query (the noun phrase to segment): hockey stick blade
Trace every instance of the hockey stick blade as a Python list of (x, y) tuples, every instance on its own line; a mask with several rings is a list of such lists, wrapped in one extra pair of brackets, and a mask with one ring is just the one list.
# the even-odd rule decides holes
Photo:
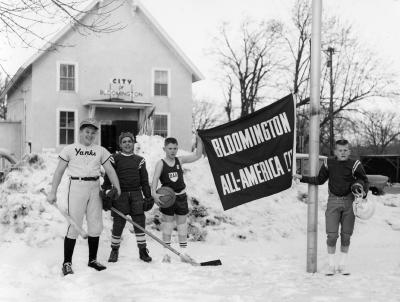
[(217, 259), (219, 260), (214, 260), (205, 262), (201, 262), (200, 265), (201, 266), (217, 266), (222, 265), (222, 264), (221, 260)]
[(187, 254), (183, 254), (179, 252), (170, 246), (166, 244), (160, 239), (152, 233), (147, 230), (139, 225), (130, 218), (115, 208), (111, 206), (111, 210), (120, 216), (139, 229), (159, 243), (164, 247), (168, 249), (175, 254), (180, 257), (181, 261), (190, 264), (194, 266), (217, 266), (222, 264), (220, 260), (215, 260), (199, 263), (197, 262)]

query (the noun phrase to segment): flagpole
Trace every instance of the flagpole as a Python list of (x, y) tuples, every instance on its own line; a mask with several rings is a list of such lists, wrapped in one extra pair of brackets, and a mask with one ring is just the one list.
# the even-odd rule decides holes
[[(311, 74), (310, 97), (310, 129), (309, 148), (310, 170), (310, 176), (318, 176), (319, 160), (319, 131), (320, 91), (321, 61), (321, 30), (322, 8), (322, 0), (312, 0), (312, 25), (311, 48)], [(317, 271), (317, 248), (318, 214), (318, 186), (314, 185), (308, 185), (308, 194), (309, 198), (308, 203), (307, 247), (307, 272), (313, 273)]]
[(296, 157), (297, 149), (296, 151), (297, 143), (297, 106), (296, 108), (297, 103), (298, 95), (296, 91), (294, 94), (293, 92), (294, 104), (294, 127), (293, 134), (294, 132), (293, 139), (293, 150), (292, 155), (293, 153), (292, 160), (292, 175), (296, 174), (297, 172), (297, 166)]

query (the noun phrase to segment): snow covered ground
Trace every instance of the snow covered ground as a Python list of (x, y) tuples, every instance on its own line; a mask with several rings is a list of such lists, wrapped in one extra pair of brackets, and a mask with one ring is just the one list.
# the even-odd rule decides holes
[[(349, 256), (350, 276), (336, 275), (330, 278), (323, 274), (326, 264), (324, 213), (327, 191), (326, 185), (320, 188), (318, 239), (318, 274), (306, 273), (306, 243), (307, 207), (305, 203), (307, 186), (303, 184), (295, 184), (287, 191), (224, 212), (221, 207), (206, 159), (186, 166), (185, 177), (192, 206), (190, 218), (190, 238), (197, 241), (190, 241), (187, 253), (198, 261), (221, 259), (223, 265), (216, 267), (195, 267), (182, 262), (174, 255), (170, 264), (162, 263), (161, 259), (165, 252), (159, 244), (148, 238), (148, 247), (154, 262), (148, 264), (139, 260), (135, 239), (126, 226), (119, 262), (111, 264), (106, 262), (109, 254), (111, 221), (109, 212), (104, 212), (105, 228), (101, 238), (98, 259), (108, 266), (107, 270), (98, 272), (87, 267), (87, 242), (82, 239), (77, 240), (73, 261), (74, 274), (62, 278), (60, 272), (63, 254), (63, 238), (66, 226), (63, 218), (53, 206), (47, 204), (39, 190), (44, 186), (47, 190), (57, 162), (56, 154), (41, 154), (38, 160), (34, 158), (19, 171), (13, 171), (0, 188), (0, 301), (120, 301), (231, 301), (235, 302), (262, 301), (400, 301), (400, 196), (395, 194), (376, 196), (368, 195), (377, 202), (376, 214), (368, 221), (357, 220)], [(162, 157), (161, 138), (138, 137), (151, 175), (157, 158)], [(149, 230), (160, 236), (156, 223), (158, 210), (155, 208), (147, 214)], [(59, 206), (65, 205), (65, 180), (59, 188)]]

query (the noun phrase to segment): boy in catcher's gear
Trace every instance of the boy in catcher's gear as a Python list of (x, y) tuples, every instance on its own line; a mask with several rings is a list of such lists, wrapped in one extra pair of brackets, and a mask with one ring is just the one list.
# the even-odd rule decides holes
[(341, 273), (345, 273), (345, 266), (350, 243), (350, 238), (354, 229), (355, 218), (352, 205), (354, 198), (351, 189), (352, 184), (358, 180), (363, 180), (364, 192), (368, 192), (368, 179), (360, 161), (349, 159), (350, 154), (349, 143), (347, 140), (337, 140), (335, 146), (335, 157), (327, 159), (327, 163), (322, 165), (317, 177), (312, 177), (295, 174), (293, 178), (299, 179), (303, 182), (318, 185), (325, 183), (328, 179), (329, 196), (325, 215), (326, 219), (327, 245), (329, 266), (328, 271), (329, 275), (336, 272), (334, 257), (336, 250), (336, 243), (338, 238), (339, 224), (341, 227), (341, 255), (337, 271)]
[[(84, 216), (86, 215), (88, 233), (89, 257), (88, 266), (100, 271), (107, 268), (97, 261), (97, 253), (99, 242), (99, 237), (103, 228), (102, 219), (102, 202), (99, 195), (100, 185), (100, 167), (103, 166), (107, 174), (117, 191), (118, 196), (121, 192), (118, 178), (111, 164), (110, 160), (111, 154), (104, 148), (93, 143), (97, 133), (98, 127), (94, 119), (83, 120), (80, 124), (79, 139), (79, 143), (66, 146), (61, 152), (59, 156), (59, 162), (53, 177), (51, 192), (49, 193), (47, 198), (50, 203), (55, 203), (57, 190), (64, 172), (68, 167), (69, 182), (67, 196), (68, 207), (67, 212), (78, 225), (82, 225)], [(73, 273), (72, 266), (72, 257), (78, 232), (69, 224), (64, 242), (64, 258), (62, 270), (64, 275)]]
[[(117, 153), (113, 154), (111, 160), (118, 176), (122, 192), (118, 199), (112, 201), (112, 206), (126, 215), (130, 215), (133, 221), (145, 229), (145, 216), (144, 211), (150, 210), (154, 203), (151, 194), (145, 160), (144, 158), (133, 153), (135, 140), (133, 134), (129, 132), (122, 132), (119, 138), (119, 145), (122, 151)], [(111, 252), (108, 262), (117, 262), (121, 240), (121, 236), (126, 223), (126, 220), (112, 211), (113, 223), (111, 242)], [(149, 255), (146, 246), (146, 242), (145, 233), (136, 227), (134, 229), (136, 237), (137, 245), (139, 249), (139, 255), (140, 259), (149, 263), (152, 259)], [(107, 176), (102, 186), (103, 190), (107, 192), (112, 186)]]
[[(162, 222), (161, 227), (163, 240), (167, 245), (171, 246), (171, 235), (174, 228), (174, 222), (176, 222), (178, 234), (179, 244), (181, 249), (185, 249), (187, 246), (187, 215), (189, 211), (186, 192), (185, 190), (186, 186), (184, 182), (182, 164), (193, 162), (201, 158), (203, 151), (203, 144), (199, 136), (196, 135), (197, 142), (196, 147), (196, 152), (189, 155), (177, 157), (178, 143), (176, 139), (171, 137), (165, 139), (164, 144), (165, 158), (157, 162), (153, 176), (152, 187), (152, 195), (154, 198), (156, 204), (160, 206), (163, 202), (158, 198), (162, 195), (156, 193), (159, 180), (160, 180), (162, 186), (167, 186), (173, 189), (176, 194), (176, 201), (171, 207), (163, 208), (159, 207), (162, 214)], [(162, 261), (169, 262), (170, 258), (167, 253)]]

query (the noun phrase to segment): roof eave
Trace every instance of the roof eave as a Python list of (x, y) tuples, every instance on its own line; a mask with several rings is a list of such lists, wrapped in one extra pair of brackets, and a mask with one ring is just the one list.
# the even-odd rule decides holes
[[(65, 26), (51, 39), (37, 52), (28, 59), (17, 71), (7, 86), (1, 94), (0, 99), (3, 99), (10, 89), (13, 88), (14, 84), (17, 83), (20, 78), (29, 67), (37, 60), (43, 55), (63, 37), (67, 33), (74, 27), (72, 23)], [(75, 19), (81, 20), (85, 17), (87, 13), (82, 12), (87, 12), (93, 9), (99, 2), (99, 0), (95, 0), (89, 4)]]
[[(140, 8), (144, 15), (153, 26), (159, 34), (161, 38), (163, 38), (167, 44), (169, 44), (178, 57), (182, 58), (184, 64), (191, 73), (192, 77), (192, 83), (205, 79), (204, 75), (200, 71), (191, 61), (184, 53), (179, 47), (169, 36), (161, 26), (147, 10), (142, 4), (139, 0), (135, 0), (135, 4)], [(3, 99), (8, 92), (20, 78), (29, 67), (37, 60), (43, 55), (67, 33), (73, 28), (73, 24), (69, 24), (64, 27), (47, 43), (46, 43), (42, 49), (30, 57), (18, 70), (2, 93), (0, 95), (0, 99)], [(83, 11), (87, 12), (93, 9), (100, 1), (99, 0), (95, 0), (87, 6)], [(82, 13), (76, 17), (80, 20), (86, 16), (86, 13)]]
[(9, 92), (19, 81), (30, 69), (29, 70), (30, 65), (26, 66), (28, 67), (20, 67), (15, 74), (7, 84), (5, 88), (0, 95), (0, 100), (4, 99), (5, 97)]

